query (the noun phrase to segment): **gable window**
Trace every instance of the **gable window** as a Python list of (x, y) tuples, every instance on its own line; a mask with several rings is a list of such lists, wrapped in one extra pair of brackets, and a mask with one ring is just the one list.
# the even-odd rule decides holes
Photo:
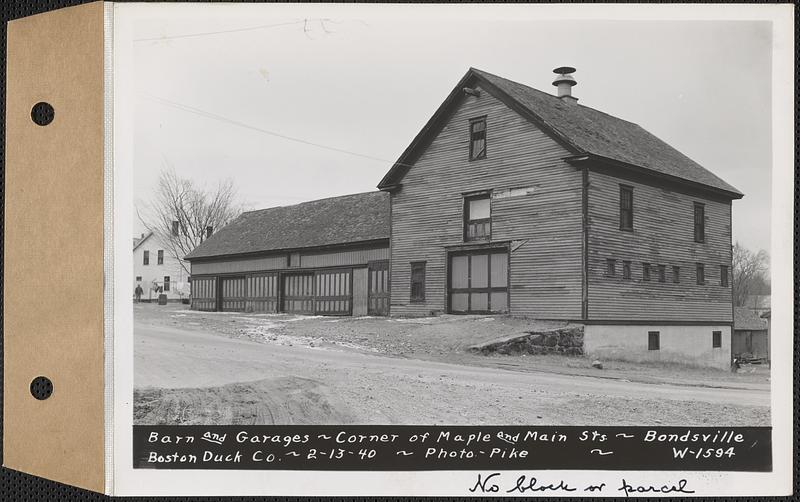
[(425, 300), (425, 276), (426, 262), (422, 261), (423, 262), (411, 262), (411, 274), (410, 297), (411, 302), (421, 302)]
[(486, 157), (486, 117), (485, 117), (470, 120), (470, 154), (469, 159), (474, 160), (481, 159)]
[(724, 265), (720, 265), (720, 285), (724, 287), (728, 287), (729, 285), (729, 279), (728, 266)]
[(672, 269), (672, 282), (675, 283), (680, 283), (680, 267), (678, 266), (673, 266)]
[(623, 279), (630, 280), (631, 278), (631, 262), (629, 261), (623, 261), (623, 266), (622, 271)]
[(642, 266), (643, 267), (642, 274), (643, 281), (650, 281), (651, 279), (651, 275), (650, 264), (648, 263), (643, 263)]
[(648, 350), (660, 350), (660, 331), (648, 331)]
[(491, 201), (489, 193), (464, 198), (464, 241), (487, 240), (491, 240)]
[(149, 250), (144, 250), (143, 253), (143, 265), (149, 265), (149, 259), (150, 257)]
[(171, 223), (171, 232), (172, 236), (178, 236), (179, 234), (179, 221), (175, 220), (174, 219)]
[(616, 260), (610, 258), (606, 260), (606, 272), (607, 276), (612, 277), (616, 276)]
[(158, 265), (162, 265), (164, 262), (164, 251), (162, 250), (158, 250), (157, 253), (157, 263)]
[(163, 289), (164, 292), (166, 292), (170, 290), (170, 277), (168, 276), (164, 276)]
[(620, 212), (619, 216), (620, 220), (620, 230), (633, 231), (633, 188), (625, 185), (620, 185)]
[(694, 203), (694, 241), (699, 243), (703, 243), (705, 239), (705, 208), (704, 204), (700, 203)]
[(662, 283), (666, 281), (666, 269), (665, 265), (658, 265), (658, 281)]
[(699, 285), (704, 285), (705, 283), (704, 268), (704, 264), (700, 263), (696, 263), (696, 283)]
[(721, 348), (722, 344), (722, 332), (720, 331), (713, 331), (712, 334), (712, 348)]

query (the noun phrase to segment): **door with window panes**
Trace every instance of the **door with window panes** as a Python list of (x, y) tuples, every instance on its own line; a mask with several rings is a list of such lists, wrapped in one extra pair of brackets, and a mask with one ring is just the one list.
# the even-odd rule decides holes
[(503, 313), (508, 312), (508, 265), (509, 257), (507, 248), (475, 251), (451, 253), (449, 257), (448, 288), (448, 305), (450, 313)]

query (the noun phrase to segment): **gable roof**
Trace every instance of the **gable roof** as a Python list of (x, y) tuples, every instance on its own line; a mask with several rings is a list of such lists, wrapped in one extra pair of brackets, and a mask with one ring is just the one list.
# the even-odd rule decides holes
[(143, 243), (150, 237), (153, 235), (153, 232), (149, 232), (145, 235), (143, 233), (141, 237), (134, 237), (133, 240), (133, 249), (134, 251)]
[(745, 307), (734, 307), (734, 330), (749, 330), (754, 331), (767, 329), (767, 324), (766, 320), (761, 318), (757, 313), (750, 309)]
[(233, 255), (345, 244), (388, 239), (390, 234), (389, 211), (389, 197), (387, 193), (376, 191), (322, 199), (289, 206), (284, 206), (246, 212), (211, 236), (186, 256), (187, 260), (227, 255)]
[(566, 103), (556, 96), (497, 76), (481, 70), (471, 68), (378, 185), (379, 189), (389, 189), (399, 182), (438, 129), (440, 125), (461, 97), (465, 86), (479, 85), (488, 92), (514, 109), (577, 155), (589, 155), (635, 167), (639, 170), (721, 191), (731, 198), (740, 198), (744, 195), (729, 184), (638, 125), (583, 105)]

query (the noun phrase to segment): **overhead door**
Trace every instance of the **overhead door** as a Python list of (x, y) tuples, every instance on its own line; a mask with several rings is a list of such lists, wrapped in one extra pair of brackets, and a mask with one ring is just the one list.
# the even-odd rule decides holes
[(314, 313), (314, 273), (304, 273), (302, 274), (286, 274), (282, 276), (282, 306), (281, 311), (289, 313), (310, 314)]
[(221, 285), (221, 310), (228, 312), (243, 312), (246, 307), (247, 286), (245, 277), (220, 277)]
[(247, 281), (247, 294), (248, 298), (247, 307), (247, 311), (260, 312), (277, 312), (278, 308), (278, 277), (276, 273), (267, 273), (248, 276)]
[(448, 299), (449, 311), (453, 313), (502, 313), (508, 311), (508, 254), (506, 250), (464, 252), (450, 255)]
[(369, 263), (369, 298), (368, 311), (369, 315), (388, 315), (390, 302), (389, 277), (389, 261), (380, 261)]
[(336, 270), (319, 271), (315, 272), (315, 313), (323, 315), (347, 315), (351, 314), (352, 296), (351, 287), (352, 269), (340, 269)]
[(217, 307), (216, 296), (217, 292), (216, 281), (216, 277), (191, 277), (191, 307), (193, 310), (210, 311), (214, 311)]

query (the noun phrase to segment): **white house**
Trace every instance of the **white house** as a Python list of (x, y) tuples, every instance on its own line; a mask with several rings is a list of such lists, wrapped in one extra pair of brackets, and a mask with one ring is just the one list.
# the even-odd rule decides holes
[(190, 291), (189, 280), (189, 275), (185, 270), (181, 262), (169, 253), (166, 246), (159, 242), (157, 238), (152, 232), (133, 239), (134, 268), (134, 280), (131, 292), (132, 296), (138, 284), (143, 289), (142, 300), (156, 301), (161, 292), (167, 295), (167, 299), (171, 301), (178, 301), (189, 298)]

